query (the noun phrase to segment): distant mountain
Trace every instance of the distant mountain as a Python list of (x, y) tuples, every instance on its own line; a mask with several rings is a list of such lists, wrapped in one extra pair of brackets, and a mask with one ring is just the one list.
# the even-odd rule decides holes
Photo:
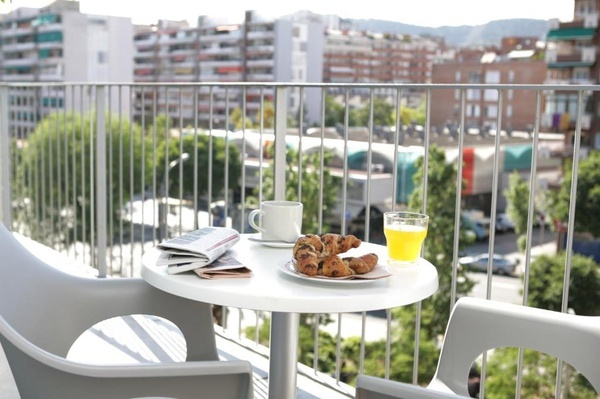
[(549, 29), (550, 21), (535, 19), (511, 19), (492, 21), (486, 24), (473, 26), (444, 26), (435, 28), (406, 24), (399, 22), (381, 20), (363, 19), (353, 19), (352, 21), (358, 30), (362, 30), (385, 33), (408, 34), (413, 36), (426, 35), (443, 37), (447, 44), (456, 46), (467, 47), (481, 45), (500, 45), (501, 38), (507, 36), (526, 36), (537, 37), (542, 40), (544, 40)]

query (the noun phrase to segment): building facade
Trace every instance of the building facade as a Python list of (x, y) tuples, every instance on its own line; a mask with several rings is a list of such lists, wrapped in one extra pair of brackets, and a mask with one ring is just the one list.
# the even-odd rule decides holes
[[(68, 109), (81, 104), (79, 93), (71, 92), (67, 86), (60, 83), (77, 82), (131, 82), (133, 67), (132, 63), (133, 45), (122, 38), (132, 36), (132, 24), (129, 18), (90, 15), (80, 13), (78, 1), (59, 0), (43, 8), (20, 8), (11, 13), (0, 16), (0, 80), (6, 82), (52, 82), (57, 84), (44, 89), (20, 90), (11, 90), (9, 100), (16, 110), (10, 114), (13, 135), (26, 136), (44, 116), (57, 110)], [(123, 108), (126, 113), (129, 108), (128, 98), (124, 98)]]
[[(537, 50), (528, 50), (514, 49), (502, 55), (495, 52), (480, 52), (476, 59), (471, 52), (461, 61), (460, 54), (455, 61), (433, 65), (433, 83), (464, 84), (543, 84), (546, 76), (546, 65)], [(535, 92), (529, 91), (508, 90), (501, 102), (496, 89), (467, 89), (464, 93), (466, 105), (465, 124), (467, 129), (477, 129), (481, 132), (497, 129), (498, 116), (501, 116), (501, 129), (509, 132), (514, 130), (525, 131), (531, 130), (535, 124), (536, 102)], [(436, 90), (432, 93), (431, 124), (439, 129), (457, 127), (461, 118), (460, 111), (463, 91), (459, 89), (450, 89), (446, 90)]]
[[(548, 70), (547, 84), (585, 84), (594, 85), (599, 83), (600, 69), (600, 36), (599, 31), (600, 9), (600, 0), (574, 0), (574, 20), (569, 22), (562, 22), (555, 21), (547, 35), (548, 47), (546, 54), (546, 59)], [(570, 94), (557, 90), (547, 95), (547, 104), (543, 124), (545, 128), (567, 134), (567, 143), (572, 143), (574, 131), (576, 127), (574, 121), (579, 112), (578, 96), (574, 93)], [(582, 145), (593, 148), (600, 148), (600, 97), (597, 93), (585, 95), (583, 100), (582, 119)]]

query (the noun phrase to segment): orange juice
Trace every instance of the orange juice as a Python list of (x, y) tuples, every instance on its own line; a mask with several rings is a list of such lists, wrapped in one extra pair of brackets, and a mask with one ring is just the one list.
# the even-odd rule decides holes
[(396, 261), (402, 263), (416, 262), (420, 254), (422, 244), (427, 234), (427, 228), (423, 226), (399, 224), (385, 226), (384, 233), (386, 237), (389, 257), (392, 262)]

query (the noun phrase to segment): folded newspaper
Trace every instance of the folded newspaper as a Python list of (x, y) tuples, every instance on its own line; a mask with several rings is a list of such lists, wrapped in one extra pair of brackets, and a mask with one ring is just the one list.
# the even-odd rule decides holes
[(219, 278), (248, 277), (252, 275), (251, 271), (236, 259), (225, 252), (240, 240), (240, 234), (234, 229), (222, 227), (204, 227), (161, 243), (156, 247), (162, 252), (157, 261), (158, 266), (167, 266), (168, 274), (174, 274), (193, 271), (203, 278)]

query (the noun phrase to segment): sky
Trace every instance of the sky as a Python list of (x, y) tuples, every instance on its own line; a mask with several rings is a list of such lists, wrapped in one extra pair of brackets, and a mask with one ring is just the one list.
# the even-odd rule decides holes
[[(562, 21), (572, 21), (574, 0), (409, 0), (344, 0), (302, 0), (298, 1), (278, 0), (219, 0), (205, 1), (183, 0), (80, 0), (80, 11), (87, 14), (108, 15), (131, 17), (134, 24), (147, 24), (156, 23), (158, 19), (187, 20), (194, 26), (198, 15), (229, 18), (229, 22), (242, 22), (245, 10), (256, 10), (259, 14), (270, 17), (276, 17), (302, 10), (307, 10), (322, 14), (334, 14), (343, 18), (364, 19), (379, 19), (429, 27), (469, 25), (481, 25), (493, 20), (517, 18), (552, 19), (556, 18)], [(20, 7), (31, 7), (38, 8), (50, 4), (52, 0), (7, 0), (0, 4), (0, 13), (6, 13)]]

